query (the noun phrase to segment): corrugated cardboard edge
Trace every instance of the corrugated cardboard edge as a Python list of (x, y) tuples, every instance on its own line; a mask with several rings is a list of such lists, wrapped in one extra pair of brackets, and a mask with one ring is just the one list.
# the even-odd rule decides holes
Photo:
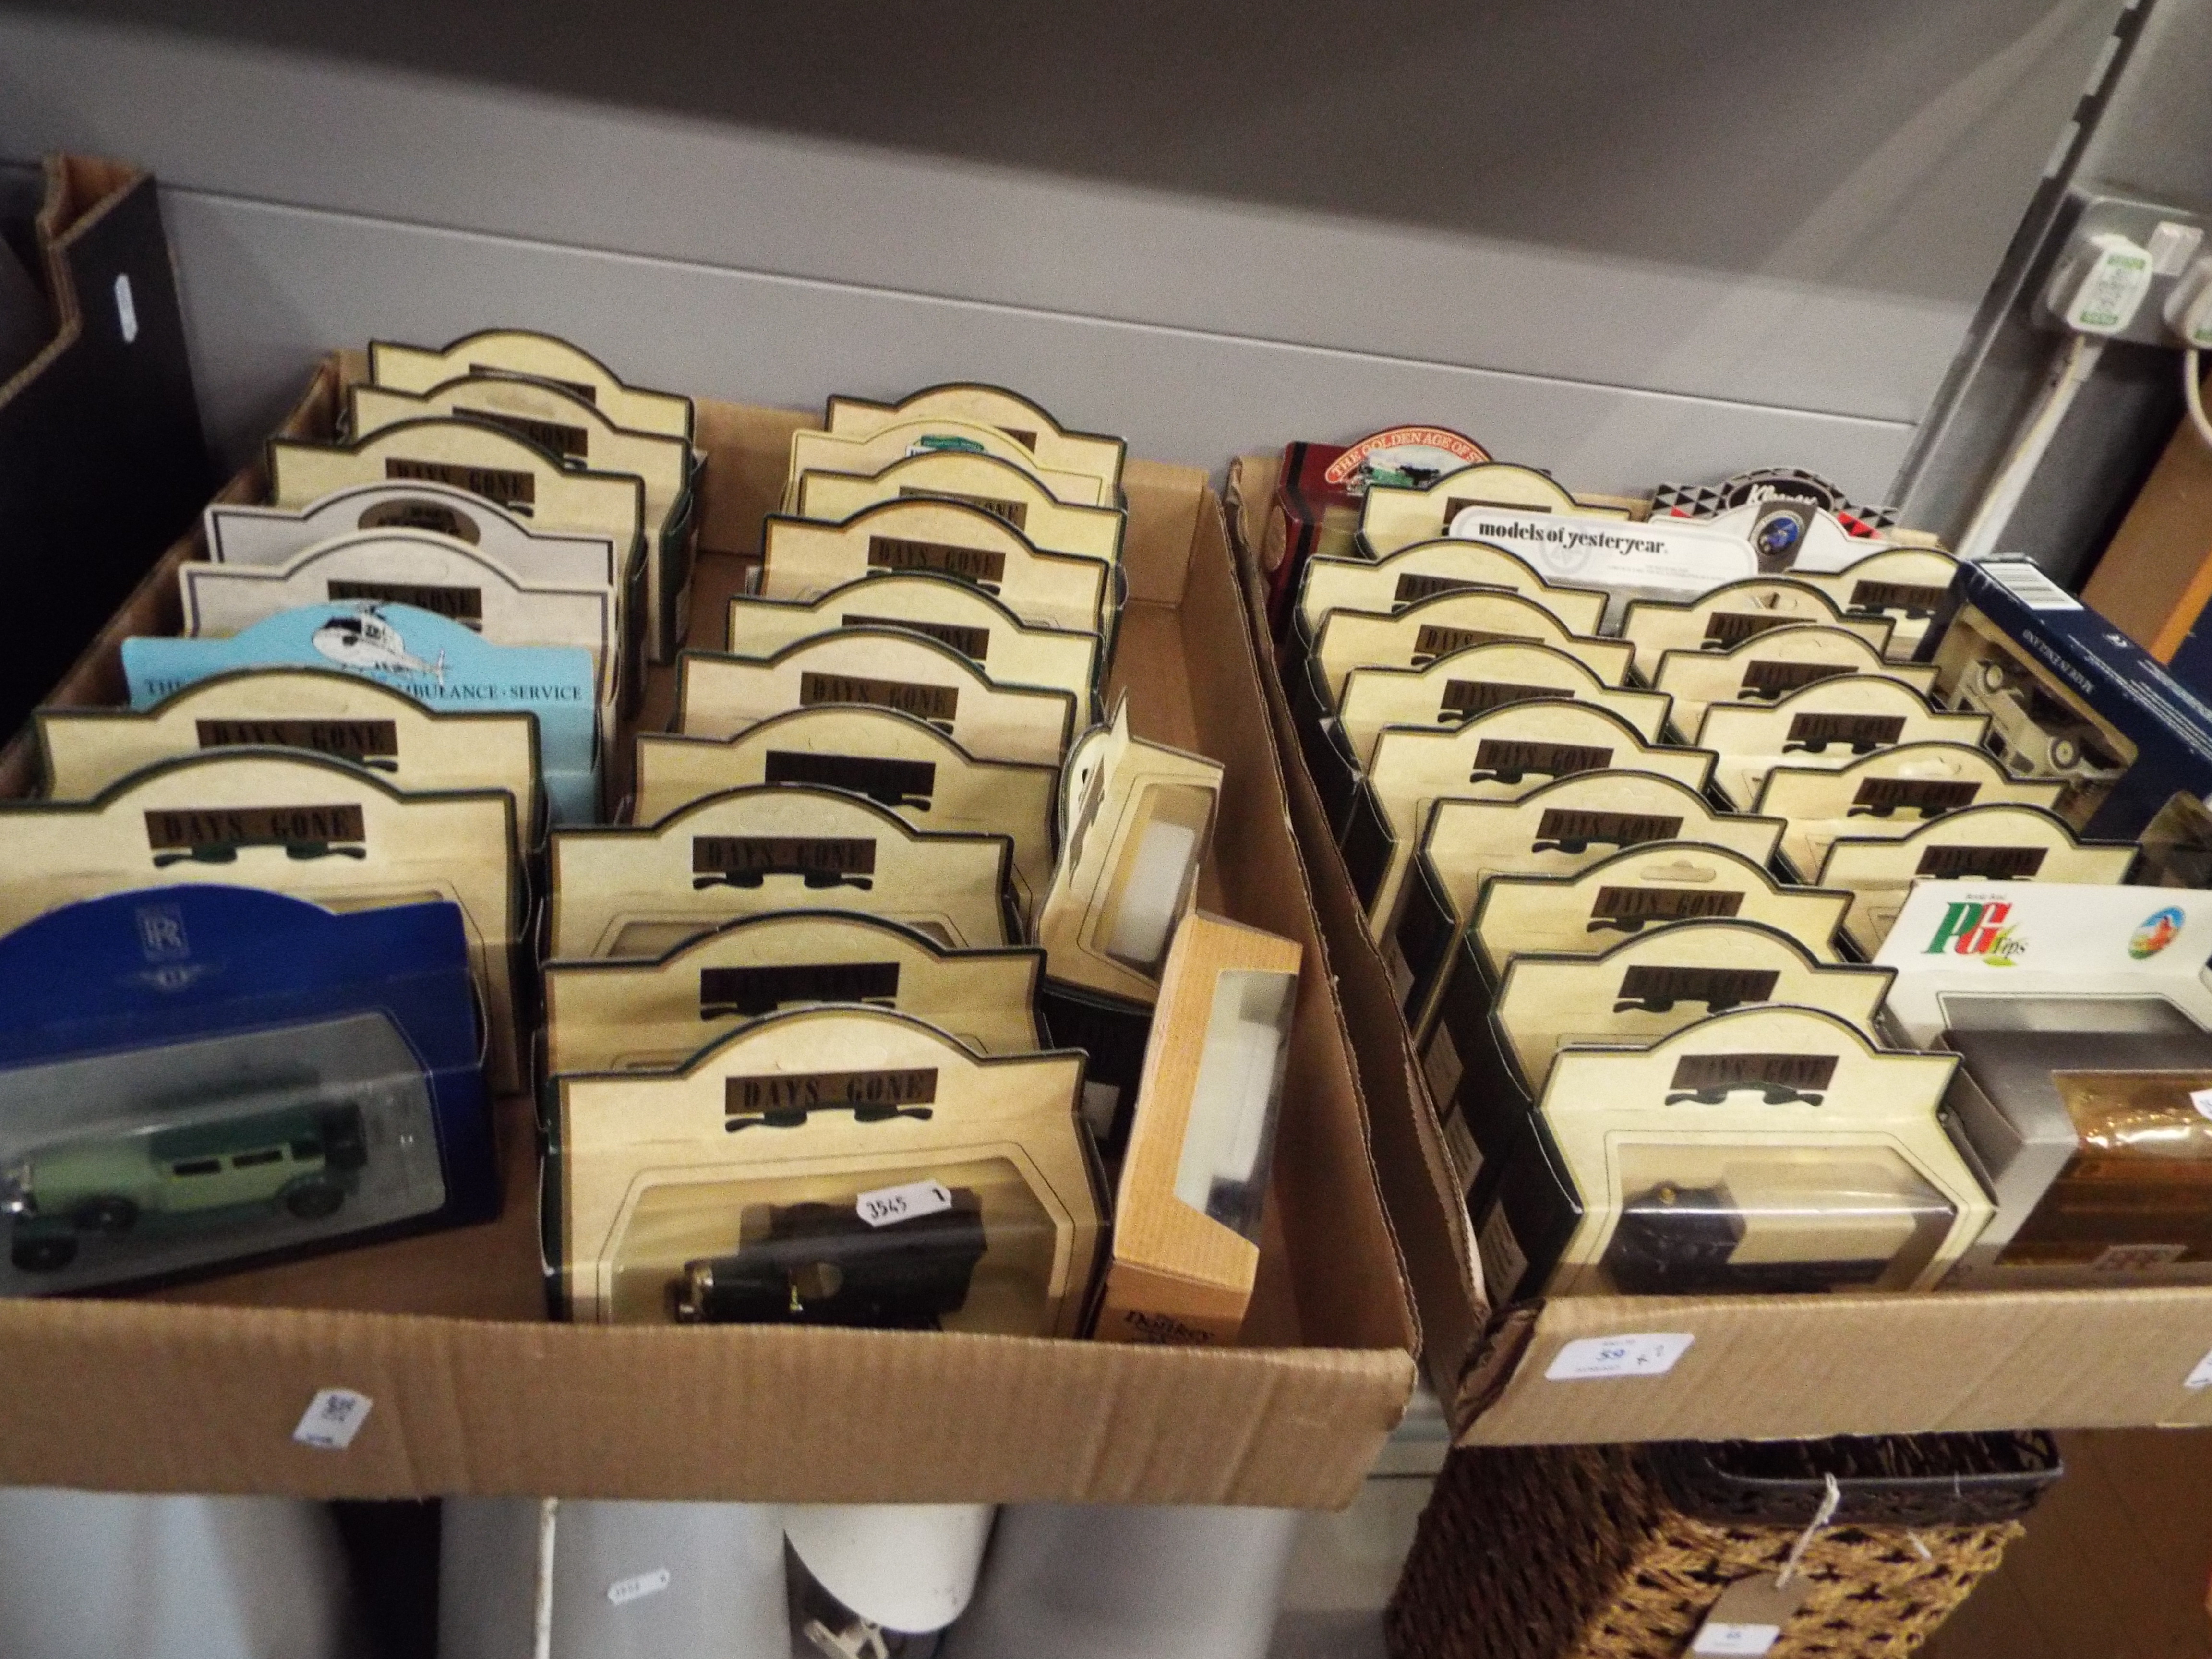
[(1318, 946), (1324, 971), (1337, 986), (1339, 1007), (1358, 1073), (1356, 1085), (1378, 1175), (1422, 1323), (1424, 1365), (1455, 1424), (1462, 1375), (1482, 1335), (1483, 1302), (1471, 1235), (1454, 1219), (1460, 1213), (1441, 1138), (1416, 1076), (1416, 1060), (1391, 994), (1387, 968), (1364, 932), (1361, 906), (1340, 857), (1310, 857), (1310, 849), (1331, 846), (1325, 811), (1302, 755), (1266, 622), (1265, 591), (1252, 552), (1273, 495), (1279, 462), (1274, 457), (1245, 456), (1232, 462), (1228, 484), (1247, 631), (1270, 718), (1279, 770), (1312, 908), (1322, 921)]
[[(102, 1489), (374, 1496), (496, 1493), (775, 1501), (1097, 1501), (1330, 1508), (1350, 1503), (1412, 1393), (1417, 1336), (1400, 1261), (1367, 1153), (1341, 1012), (1320, 981), (1330, 1018), (1300, 1018), (1298, 1063), (1342, 1079), (1339, 1109), (1288, 1114), (1307, 1156), (1278, 1160), (1277, 1205), (1355, 1229), (1285, 1228), (1290, 1262), (1273, 1288), (1305, 1296), (1304, 1323), (1369, 1346), (1183, 1350), (971, 1335), (770, 1328), (580, 1328), (512, 1320), (167, 1300), (0, 1302), (0, 1481)], [(1154, 634), (1170, 631), (1219, 695), (1207, 700), (1208, 729), (1231, 750), (1218, 860), (1239, 917), (1321, 949), (1249, 655), (1221, 511), (1200, 471), (1131, 462), (1131, 489), (1185, 490), (1188, 502), (1134, 545), (1132, 587)], [(198, 530), (171, 547), (51, 696), (58, 702), (122, 702), (118, 647), (131, 634), (175, 631), (178, 564), (199, 554)], [(780, 480), (766, 461), (710, 478), (702, 515), (708, 546), (740, 555)], [(378, 1404), (344, 1452), (305, 1448), (289, 1437), (309, 1400), (320, 1388), (351, 1388)], [(282, 430), (295, 436), (325, 426), (360, 353), (326, 358)], [(809, 416), (702, 401), (701, 417), (775, 441)], [(21, 736), (0, 755), (0, 791), (22, 794), (38, 785), (35, 746)], [(232, 480), (222, 500), (258, 500), (266, 484), (258, 465)], [(398, 1247), (434, 1252), (453, 1233)]]

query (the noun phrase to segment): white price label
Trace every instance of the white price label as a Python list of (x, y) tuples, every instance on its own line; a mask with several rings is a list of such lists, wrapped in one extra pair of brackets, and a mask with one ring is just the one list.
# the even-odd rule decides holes
[(933, 1179), (859, 1194), (855, 1204), (856, 1214), (870, 1227), (879, 1228), (950, 1210), (953, 1205), (949, 1189)]
[(2212, 1120), (2212, 1089), (2191, 1091), (2189, 1097), (2192, 1107), (2203, 1117)]
[(139, 331), (139, 324), (132, 287), (127, 274), (118, 274), (113, 283), (113, 293), (121, 337), (126, 344), (134, 343)]
[(672, 1572), (665, 1566), (613, 1582), (606, 1589), (606, 1599), (612, 1604), (618, 1607), (667, 1589), (672, 1583)]
[(1760, 1656), (1768, 1653), (1780, 1638), (1781, 1627), (1773, 1624), (1707, 1623), (1701, 1627), (1689, 1651), (1695, 1656)]
[(1553, 1358), (1545, 1373), (1547, 1381), (1588, 1380), (1625, 1376), (1649, 1376), (1665, 1375), (1695, 1341), (1693, 1333), (1654, 1333), (1583, 1339), (1567, 1342)]
[(373, 1402), (368, 1396), (348, 1389), (324, 1389), (316, 1393), (292, 1433), (295, 1442), (323, 1449), (343, 1449), (349, 1446), (373, 1407)]

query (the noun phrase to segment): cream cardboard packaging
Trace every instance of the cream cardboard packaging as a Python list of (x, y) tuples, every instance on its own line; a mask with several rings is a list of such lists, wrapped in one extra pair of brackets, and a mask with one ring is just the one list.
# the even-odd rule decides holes
[[(1334, 975), (1359, 1066), (1381, 1171), (1423, 1316), (1427, 1370), (1456, 1431), (1468, 1443), (1571, 1443), (1676, 1438), (1782, 1437), (2047, 1426), (2212, 1424), (2212, 1391), (2189, 1385), (2212, 1345), (2212, 1287), (1955, 1292), (1932, 1295), (1638, 1298), (1576, 1296), (1507, 1307), (1484, 1285), (1473, 1238), (1384, 964), (1343, 867), (1323, 849), (1332, 833), (1298, 746), (1279, 681), (1263, 660), (1262, 676)], [(1243, 456), (1229, 481), (1243, 547), (1257, 548), (1273, 485), (1274, 458)], [(1265, 589), (1248, 571), (1248, 606), (1257, 616)]]
[[(1302, 975), (1253, 1307), (1238, 1346), (1206, 1351), (977, 1335), (743, 1327), (597, 1328), (546, 1322), (535, 1206), (511, 1200), (496, 1224), (345, 1253), (131, 1300), (68, 1300), (0, 1307), (0, 1480), (91, 1488), (379, 1496), (459, 1492), (768, 1501), (1112, 1501), (1325, 1507), (1350, 1502), (1409, 1395), (1418, 1343), (1328, 974)], [(1225, 761), (1212, 858), (1200, 882), (1205, 908), (1291, 939), (1322, 959), (1240, 612), (1219, 507), (1200, 471), (1132, 460), (1126, 466), (1129, 595), (1115, 670), (1139, 735)], [(702, 547), (692, 625), (708, 647), (758, 545), (763, 516), (781, 492), (791, 434), (814, 416), (702, 400), (697, 406)], [(117, 642), (179, 626), (176, 565), (204, 555), (198, 537), (175, 546), (48, 701), (77, 706), (123, 702)], [(322, 1389), (349, 1389), (367, 1401), (358, 1433), (343, 1451), (294, 1440), (302, 1413)], [(362, 357), (328, 359), (286, 430), (306, 440), (327, 437), (343, 380), (364, 374)], [(535, 1179), (531, 1103), (503, 1102), (507, 1190), (527, 1194)], [(20, 795), (34, 785), (37, 756), (24, 739), (0, 763), (0, 788)], [(666, 670), (650, 674), (642, 728), (665, 727), (674, 688)], [(258, 470), (233, 481), (227, 500), (259, 499)]]
[(1122, 1163), (1110, 1255), (1095, 1329), (1099, 1340), (1204, 1345), (1234, 1342), (1243, 1322), (1258, 1263), (1262, 1212), (1303, 951), (1290, 940), (1196, 913), (1180, 923), (1164, 968), (1129, 1141)]

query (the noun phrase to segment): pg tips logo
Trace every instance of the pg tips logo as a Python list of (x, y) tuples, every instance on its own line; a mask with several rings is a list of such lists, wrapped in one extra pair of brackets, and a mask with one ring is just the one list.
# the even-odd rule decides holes
[(1992, 967), (2016, 966), (2026, 953), (2027, 941), (2015, 937), (2008, 902), (1960, 901), (1948, 902), (1924, 953), (1936, 954), (1946, 952), (1979, 958)]

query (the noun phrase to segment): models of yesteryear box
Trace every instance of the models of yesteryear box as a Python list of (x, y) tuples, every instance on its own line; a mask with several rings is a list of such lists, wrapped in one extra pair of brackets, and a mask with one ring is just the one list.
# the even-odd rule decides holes
[(597, 819), (599, 763), (603, 739), (591, 653), (574, 647), (501, 647), (490, 644), (463, 625), (413, 606), (359, 601), (306, 606), (270, 617), (240, 634), (222, 639), (135, 637), (123, 642), (122, 660), (133, 708), (150, 708), (185, 687), (231, 670), (269, 665), (337, 668), (392, 687), (433, 710), (520, 710), (536, 716), (545, 785), (556, 823), (589, 823)]
[[(535, 1206), (511, 1201), (495, 1224), (330, 1254), (130, 1300), (81, 1297), (0, 1300), (0, 1480), (82, 1488), (204, 1491), (214, 1469), (230, 1489), (328, 1497), (554, 1492), (617, 1498), (818, 1502), (1126, 1502), (1327, 1508), (1352, 1501), (1408, 1398), (1419, 1345), (1328, 975), (1304, 974), (1299, 986), (1255, 1296), (1238, 1346), (1206, 1351), (1035, 1338), (709, 1323), (614, 1328), (547, 1323)], [(1115, 666), (1138, 738), (1223, 758), (1214, 855), (1200, 876), (1206, 908), (1320, 951), (1219, 511), (1201, 470), (1132, 459), (1125, 469), (1130, 601)], [(757, 565), (762, 520), (781, 486), (791, 432), (814, 415), (701, 400), (699, 617), (710, 645), (729, 597)], [(178, 544), (51, 699), (69, 706), (124, 702), (119, 641), (176, 630), (176, 565), (202, 554), (198, 537)], [(366, 372), (359, 353), (323, 362), (287, 431), (312, 441), (328, 434), (343, 383)], [(501, 1100), (507, 1190), (535, 1191), (531, 1104)], [(322, 1390), (355, 1403), (358, 1431), (342, 1452), (293, 1438)], [(27, 737), (0, 756), (0, 795), (33, 789), (38, 757)], [(647, 687), (656, 720), (670, 708), (673, 673), (656, 668)], [(260, 499), (261, 482), (249, 471), (225, 498)]]
[(1359, 526), (1364, 495), (1376, 484), (1421, 485), (1490, 459), (1481, 445), (1446, 428), (1408, 426), (1374, 433), (1349, 446), (1295, 442), (1284, 451), (1258, 561), (1268, 592), (1267, 613), (1273, 635), (1281, 636), (1306, 562), (1314, 556), (1337, 557), (1349, 553)]
[(2008, 557), (1962, 566), (1940, 627), (1930, 633), (1941, 696), (1953, 708), (1984, 713), (1991, 722), (1987, 744), (2018, 777), (2057, 779), (2068, 786), (2056, 810), (2077, 830), (2094, 838), (2138, 838), (2155, 878), (2181, 885), (2203, 885), (2212, 848), (2203, 799), (2212, 784), (2212, 705), (2024, 558)]
[(2212, 944), (2212, 894), (2202, 890), (2015, 883), (1928, 882), (1914, 890), (1881, 955), (1899, 973), (1888, 1015), (1911, 1041), (1960, 1053), (1963, 1067), (1948, 1102), (1998, 1198), (1998, 1215), (1949, 1281), (1970, 1288), (2212, 1282), (2212, 991), (2203, 970)]
[(0, 1296), (66, 1292), (203, 1271), (252, 1258), (343, 1246), (393, 1232), (489, 1218), (500, 1204), (489, 1113), (477, 1065), (466, 939), (458, 908), (442, 902), (338, 914), (276, 894), (223, 886), (150, 886), (60, 907), (0, 939), (0, 1217), (10, 1244)]
[(1803, 580), (1764, 576), (1730, 583), (1692, 599), (1674, 601), (1639, 599), (1630, 602), (1622, 618), (1620, 634), (1637, 647), (1636, 667), (1649, 679), (1664, 653), (1679, 650), (1726, 652), (1773, 630), (1796, 626), (1836, 628), (1859, 635), (1880, 652), (1889, 644), (1895, 624), (1885, 615), (1850, 615), (1829, 593)]
[(1596, 635), (1607, 599), (1601, 590), (1559, 586), (1545, 581), (1527, 562), (1511, 553), (1480, 543), (1440, 538), (1419, 542), (1382, 557), (1335, 556), (1310, 560), (1298, 587), (1298, 599), (1282, 649), (1285, 664), (1309, 652), (1323, 617), (1339, 609), (1390, 614), (1441, 593), (1470, 588), (1496, 588), (1535, 600), (1576, 635)]
[(1303, 951), (1289, 940), (1196, 912), (1179, 924), (1164, 969), (1114, 1213), (1112, 1240), (1094, 1333), (1103, 1341), (1231, 1345), (1243, 1324), (1258, 1267), (1260, 1237)]

